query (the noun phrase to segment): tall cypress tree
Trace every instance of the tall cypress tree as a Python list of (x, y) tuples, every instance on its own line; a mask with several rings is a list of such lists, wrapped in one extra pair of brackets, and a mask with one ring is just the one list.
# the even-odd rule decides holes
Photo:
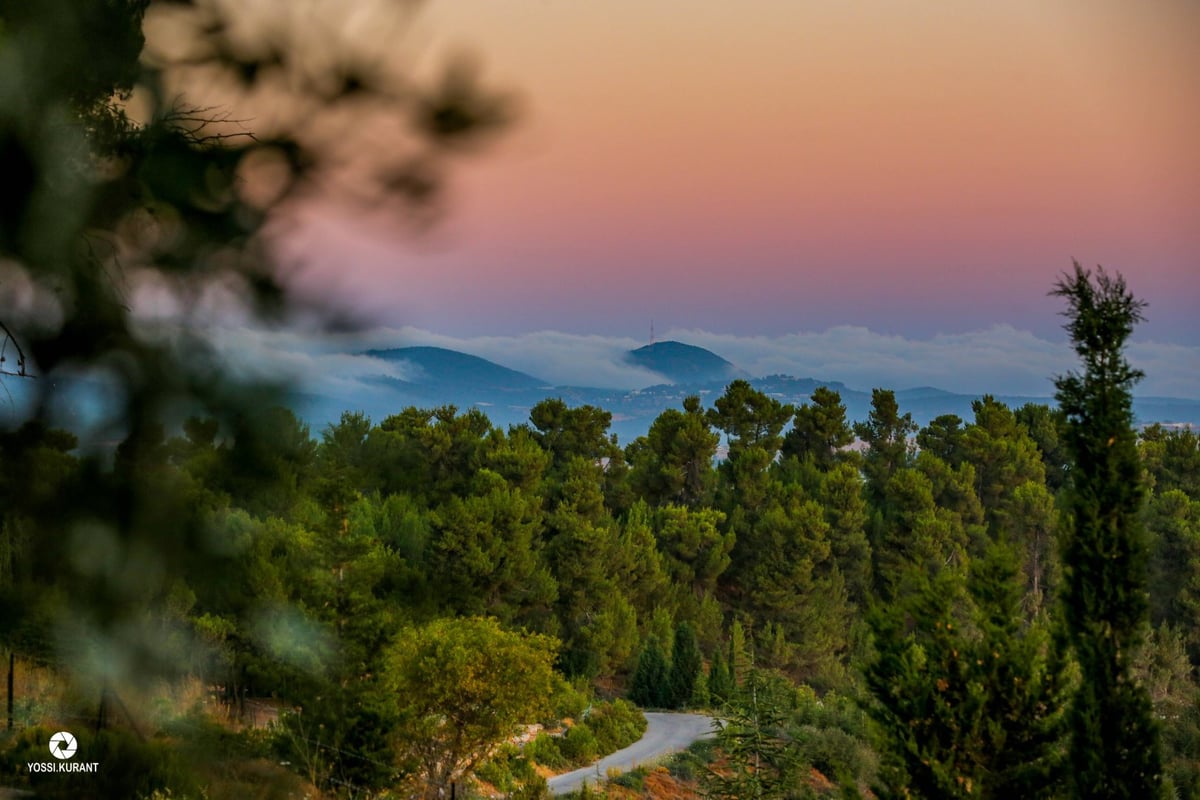
[(1135, 324), (1143, 319), (1144, 303), (1130, 295), (1122, 276), (1085, 270), (1076, 262), (1073, 273), (1064, 275), (1052, 292), (1068, 301), (1066, 329), (1085, 368), (1056, 379), (1057, 398), (1066, 417), (1066, 443), (1073, 460), (1068, 497), (1069, 520), (1063, 539), (1063, 599), (1066, 633), (1080, 667), (1081, 679), (1068, 717), (1071, 735), (1070, 762), (1074, 796), (1082, 798), (1146, 798), (1156, 796), (1162, 765), (1148, 692), (1131, 675), (1131, 665), (1140, 640), (1139, 629), (1148, 621), (1147, 545), (1137, 517), (1144, 493), (1132, 417), (1132, 385), (1143, 376), (1124, 359), (1123, 347)]
[(683, 621), (676, 626), (669, 677), (670, 707), (681, 708), (687, 705), (691, 699), (702, 668), (702, 658), (693, 628), (690, 623)]
[(731, 699), (734, 692), (733, 680), (722, 653), (722, 647), (718, 646), (713, 652), (710, 664), (708, 679), (708, 689), (711, 703), (718, 708), (723, 704)]
[(656, 708), (667, 708), (671, 706), (670, 669), (658, 638), (652, 635), (648, 638), (640, 655), (632, 681), (629, 694), (632, 701), (643, 707)]

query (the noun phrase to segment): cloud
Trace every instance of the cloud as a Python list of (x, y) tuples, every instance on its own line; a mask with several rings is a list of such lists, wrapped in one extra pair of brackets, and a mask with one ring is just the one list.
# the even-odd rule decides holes
[(420, 379), (418, 370), (405, 362), (390, 361), (362, 354), (363, 348), (339, 336), (328, 336), (312, 331), (281, 330), (241, 327), (221, 327), (208, 330), (206, 337), (235, 377), (273, 381), (287, 381), (303, 390), (338, 397), (349, 397), (382, 391), (365, 380), (381, 377), (409, 380)]
[[(854, 389), (932, 387), (960, 393), (1052, 396), (1054, 377), (1075, 368), (1077, 360), (1066, 341), (1049, 341), (1005, 324), (981, 330), (916, 339), (878, 333), (862, 327), (845, 326), (773, 337), (723, 334), (696, 329), (674, 329), (662, 337), (707, 348), (752, 375), (784, 374), (841, 382)], [(333, 335), (310, 331), (268, 331), (234, 327), (214, 330), (211, 341), (240, 374), (293, 380), (306, 390), (334, 396), (351, 397), (380, 391), (364, 379), (384, 375), (404, 380), (417, 378), (410, 365), (361, 355), (367, 349), (423, 345), (443, 347), (475, 355), (540, 378), (550, 384), (635, 389), (662, 382), (662, 376), (625, 362), (624, 353), (645, 343), (631, 339), (544, 331), (508, 336), (455, 337), (412, 328), (382, 328)], [(1200, 398), (1200, 347), (1134, 340), (1127, 353), (1133, 365), (1147, 373), (1138, 394)]]
[(400, 329), (378, 329), (367, 334), (374, 347), (389, 347), (421, 345), (442, 347), (472, 354), (542, 379), (553, 385), (563, 385), (634, 389), (665, 382), (664, 378), (650, 370), (624, 362), (626, 352), (644, 344), (633, 339), (592, 335), (582, 335), (551, 331), (532, 332), (515, 336), (492, 336), (461, 338), (437, 334), (410, 327)]
[(775, 337), (740, 337), (695, 330), (673, 331), (671, 335), (720, 353), (753, 376), (778, 373), (838, 381), (858, 390), (879, 387), (899, 389), (932, 386), (954, 392), (1047, 395), (1053, 393), (1052, 376), (1069, 369), (1071, 354), (1066, 345), (1049, 342), (1006, 325), (978, 331), (919, 339), (877, 333), (863, 327), (839, 326), (820, 332), (804, 332)]
[(1140, 394), (1190, 398), (1200, 398), (1200, 347), (1166, 343), (1134, 341), (1128, 349), (1128, 360), (1137, 368), (1147, 375), (1139, 387)]

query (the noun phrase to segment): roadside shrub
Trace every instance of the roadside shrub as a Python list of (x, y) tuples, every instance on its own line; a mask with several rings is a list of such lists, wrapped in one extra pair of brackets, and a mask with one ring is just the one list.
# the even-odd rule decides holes
[(542, 720), (547, 724), (553, 724), (562, 719), (568, 718), (578, 720), (589, 706), (589, 694), (587, 690), (579, 687), (564, 679), (558, 678), (550, 702), (550, 706), (554, 715), (551, 720)]
[(850, 698), (830, 692), (818, 699), (806, 686), (800, 694), (795, 717), (799, 725), (810, 725), (821, 728), (837, 728), (856, 738), (867, 739), (868, 722), (866, 714), (858, 704)]
[(594, 704), (585, 722), (594, 734), (599, 755), (605, 755), (628, 746), (642, 737), (647, 725), (644, 714), (634, 705), (622, 699)]
[(475, 769), (475, 777), (491, 785), (510, 798), (529, 798), (535, 800), (542, 797), (548, 790), (545, 779), (538, 775), (529, 757), (522, 754), (516, 746), (511, 744), (503, 744), (490, 758)]
[(645, 788), (645, 779), (649, 772), (648, 768), (644, 767), (638, 767), (628, 772), (623, 773), (611, 778), (608, 783), (639, 792)]
[(344, 785), (379, 788), (394, 784), (398, 771), (390, 765), (395, 756), (388, 737), (395, 726), (395, 709), (377, 700), (360, 684), (353, 683), (347, 687), (326, 683), (313, 690), (302, 708), (281, 713), (278, 722), (271, 727), (270, 745), (276, 757), (291, 764), (291, 769), (323, 789)]
[(596, 737), (588, 724), (580, 723), (571, 728), (567, 732), (559, 741), (559, 749), (564, 757), (571, 763), (581, 765), (592, 761), (600, 753)]
[(248, 728), (241, 730), (231, 730), (204, 714), (191, 714), (165, 722), (163, 730), (166, 735), (178, 739), (180, 752), (190, 762), (200, 761), (214, 754), (224, 757), (234, 757), (247, 759), (270, 758), (274, 751), (273, 732), (265, 728)]
[(515, 783), (527, 784), (540, 778), (534, 767), (533, 761), (529, 758), (518, 753), (509, 759), (508, 766)]
[[(647, 724), (644, 715), (637, 707), (626, 701), (596, 702), (586, 714), (579, 714), (587, 720), (580, 721), (559, 738), (542, 733), (525, 746), (524, 753), (529, 761), (554, 769), (562, 769), (568, 766), (581, 766), (625, 747), (642, 738)], [(527, 767), (532, 770), (532, 763)]]
[(798, 751), (802, 759), (832, 780), (856, 779), (874, 769), (873, 759), (864, 742), (855, 739), (843, 731), (835, 728), (817, 728), (806, 726), (798, 731)]
[(569, 765), (559, 748), (558, 739), (542, 733), (526, 745), (523, 752), (526, 757), (535, 763), (554, 769), (562, 769)]
[(548, 800), (550, 793), (546, 779), (534, 772), (531, 777), (520, 784), (509, 793), (509, 800)]
[(671, 776), (679, 780), (688, 781), (694, 780), (705, 773), (708, 767), (716, 758), (715, 747), (715, 741), (711, 739), (702, 739), (692, 743), (688, 748), (671, 756), (666, 763), (667, 770)]
[(476, 767), (474, 773), (477, 778), (491, 785), (501, 792), (509, 793), (512, 789), (514, 784), (514, 777), (511, 770), (511, 762), (510, 749), (515, 752), (511, 745), (503, 745), (493, 756)]
[(799, 697), (800, 701), (795, 715), (797, 748), (802, 758), (827, 777), (841, 783), (849, 781), (867, 785), (873, 781), (878, 768), (878, 756), (868, 742), (866, 715), (852, 699), (830, 692), (820, 699), (805, 686)]

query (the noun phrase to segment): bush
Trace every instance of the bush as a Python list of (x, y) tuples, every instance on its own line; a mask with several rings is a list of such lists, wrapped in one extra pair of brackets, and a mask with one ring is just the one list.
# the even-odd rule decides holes
[(193, 714), (167, 721), (163, 728), (165, 734), (179, 740), (181, 755), (191, 764), (216, 756), (223, 758), (235, 757), (241, 759), (271, 758), (274, 754), (273, 731), (263, 728), (247, 728), (239, 731), (229, 729), (207, 716), (200, 714)]
[(477, 778), (491, 785), (501, 792), (507, 793), (511, 791), (515, 782), (510, 765), (509, 745), (504, 745), (493, 756), (476, 767), (474, 773)]
[(599, 754), (605, 755), (628, 746), (642, 737), (647, 725), (645, 717), (639, 709), (625, 700), (619, 699), (612, 702), (603, 702), (595, 704), (585, 720), (595, 737)]
[(519, 785), (508, 794), (509, 800), (547, 800), (550, 796), (547, 780), (534, 772), (530, 778)]
[(531, 758), (518, 754), (510, 758), (508, 765), (513, 778), (516, 783), (522, 783), (527, 784), (540, 778), (535, 769)]
[(540, 782), (544, 784), (544, 779), (536, 773), (531, 759), (526, 755), (522, 755), (516, 746), (504, 743), (490, 758), (475, 769), (475, 776), (499, 790), (512, 796), (535, 797), (540, 795), (527, 793)]
[(847, 697), (831, 692), (819, 698), (804, 686), (805, 691), (800, 692), (796, 719), (799, 724), (824, 728), (835, 727), (856, 738), (866, 739), (868, 727), (867, 715), (855, 701)]
[(709, 764), (716, 760), (715, 743), (712, 739), (703, 739), (692, 743), (688, 748), (670, 757), (666, 764), (669, 774), (674, 778), (685, 781), (691, 781), (704, 774)]
[(525, 757), (535, 763), (554, 769), (562, 769), (569, 765), (559, 747), (559, 740), (542, 732), (532, 741), (525, 745), (524, 752)]
[(649, 772), (648, 768), (644, 767), (638, 767), (633, 770), (613, 777), (609, 780), (610, 784), (640, 792), (645, 788), (645, 779)]
[(798, 732), (798, 750), (802, 759), (827, 777), (835, 781), (856, 780), (863, 776), (873, 775), (876, 764), (874, 754), (863, 741), (855, 739), (843, 731), (835, 728), (817, 728), (806, 726)]
[(578, 719), (582, 716), (589, 705), (589, 694), (564, 679), (558, 678), (551, 698), (550, 705), (554, 715), (553, 719), (542, 721), (551, 724), (565, 718)]
[(558, 742), (559, 749), (565, 759), (573, 764), (584, 765), (595, 759), (599, 753), (599, 746), (595, 735), (587, 724), (581, 723), (569, 729), (565, 735)]
[(347, 784), (363, 787), (380, 788), (394, 783), (397, 770), (390, 766), (394, 756), (388, 736), (395, 727), (395, 711), (384, 703), (375, 701), (361, 684), (353, 683), (346, 687), (334, 684), (325, 684), (312, 691), (302, 710), (284, 711), (271, 729), (270, 746), (276, 758), (289, 762), (293, 771), (310, 780), (321, 789)]
[(680, 752), (671, 757), (666, 764), (669, 774), (674, 778), (681, 781), (694, 781), (698, 775), (703, 774), (704, 762), (697, 762), (695, 757), (685, 752)]
[(1164, 796), (1190, 800), (1200, 797), (1200, 761), (1196, 756), (1200, 751), (1200, 701), (1172, 715), (1160, 726), (1164, 759), (1164, 792), (1168, 789), (1175, 793)]
[(840, 783), (852, 782), (869, 785), (874, 779), (878, 766), (878, 756), (868, 742), (866, 715), (854, 701), (831, 692), (820, 698), (805, 687), (799, 694), (799, 704), (795, 715), (796, 727), (795, 736), (801, 757), (827, 777)]
[(578, 791), (568, 793), (562, 796), (563, 800), (596, 800), (604, 795), (599, 794), (593, 789), (586, 779)]
[(598, 758), (626, 747), (641, 738), (646, 728), (646, 720), (640, 710), (627, 701), (618, 699), (612, 702), (596, 702), (585, 715), (586, 721), (579, 721), (561, 737), (553, 737), (543, 733), (525, 746), (524, 754), (529, 760), (553, 769), (561, 769), (571, 766), (583, 766)]

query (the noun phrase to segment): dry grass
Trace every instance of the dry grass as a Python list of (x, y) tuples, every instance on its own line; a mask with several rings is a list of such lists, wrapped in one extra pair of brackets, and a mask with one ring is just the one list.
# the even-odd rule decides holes
[(613, 800), (699, 800), (696, 783), (682, 781), (672, 776), (665, 767), (657, 767), (644, 777), (642, 790), (636, 790), (608, 783), (603, 788), (604, 796)]
[[(255, 726), (245, 718), (240, 718), (200, 680), (193, 678), (173, 682), (161, 681), (141, 686), (114, 684), (107, 688), (106, 719), (109, 726), (136, 730), (146, 738), (166, 735), (173, 722), (189, 718), (203, 718), (229, 731), (239, 731)], [(99, 711), (101, 692), (97, 686), (73, 683), (61, 672), (47, 665), (24, 659), (16, 659), (14, 665), (14, 723), (18, 728), (37, 725), (68, 729), (94, 725)], [(247, 800), (328, 800), (313, 784), (273, 761), (260, 758), (237, 758), (224, 753), (203, 752), (191, 754), (198, 759), (192, 764), (203, 777), (208, 797)], [(274, 708), (260, 710), (259, 717), (277, 715)]]

